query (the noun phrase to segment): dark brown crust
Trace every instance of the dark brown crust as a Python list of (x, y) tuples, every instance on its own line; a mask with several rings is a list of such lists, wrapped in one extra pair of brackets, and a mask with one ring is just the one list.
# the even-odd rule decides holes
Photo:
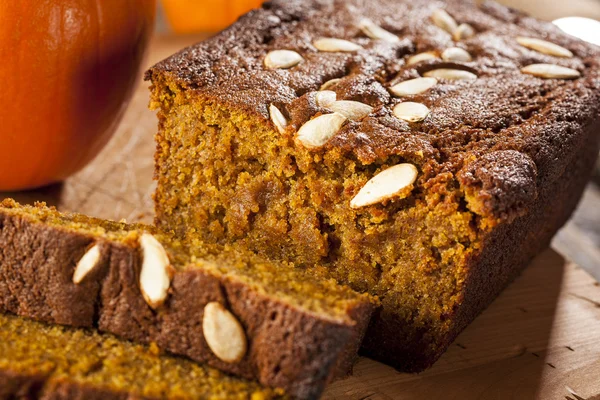
[[(397, 155), (418, 164), (423, 173), (419, 179), (424, 182), (443, 172), (459, 173), (471, 155), (477, 157), (490, 151), (509, 149), (527, 154), (536, 165), (538, 183), (543, 185), (545, 179), (553, 180), (563, 172), (553, 164), (561, 149), (548, 143), (561, 140), (568, 146), (571, 127), (598, 112), (600, 85), (600, 49), (569, 36), (553, 25), (488, 1), (478, 7), (474, 1), (448, 0), (444, 2), (383, 0), (369, 2), (350, 0), (342, 3), (332, 0), (273, 0), (241, 18), (236, 24), (208, 40), (185, 49), (156, 65), (146, 73), (146, 79), (156, 81), (167, 77), (200, 98), (214, 99), (232, 108), (260, 116), (268, 121), (268, 106), (273, 102), (291, 117), (290, 126), (295, 130), (319, 112), (326, 112), (309, 99), (321, 84), (332, 78), (343, 78), (335, 89), (339, 99), (362, 101), (376, 108), (363, 120), (350, 122), (320, 150), (326, 152), (338, 149), (366, 165), (382, 162)], [(427, 71), (439, 67), (464, 69), (475, 72), (479, 78), (471, 83), (442, 81), (428, 92), (405, 99), (425, 103), (432, 111), (423, 123), (409, 124), (394, 117), (390, 109), (400, 100), (391, 97), (387, 89), (395, 82), (417, 77)], [(433, 25), (429, 16), (438, 7), (445, 8), (457, 21), (471, 24), (477, 33), (473, 38), (454, 43), (450, 35)], [(407, 56), (430, 50), (440, 51), (452, 45), (468, 49), (474, 60), (468, 63), (426, 62), (416, 65), (406, 65)], [(575, 80), (542, 79), (521, 73), (520, 68), (535, 63), (552, 63), (579, 70), (583, 77)], [(576, 55), (572, 58), (551, 57), (521, 46), (516, 42), (517, 35), (544, 38), (567, 48)], [(305, 57), (304, 62), (288, 70), (267, 70), (262, 63), (267, 52), (275, 49), (293, 49)], [(324, 36), (348, 39), (366, 48), (356, 53), (323, 53), (314, 48), (311, 41)], [(356, 26), (362, 17), (367, 17), (399, 36), (400, 42), (391, 43), (369, 40)], [(511, 199), (513, 191), (487, 199)], [(502, 209), (504, 205), (490, 205), (492, 211)], [(515, 197), (522, 195), (518, 186)]]
[(51, 387), (45, 388), (43, 392), (39, 397), (40, 400), (158, 400), (142, 396), (134, 395), (126, 392), (117, 392), (113, 391), (86, 385), (74, 384), (67, 381), (53, 383)]
[[(40, 320), (78, 327), (92, 325), (94, 321), (94, 302), (99, 288), (94, 278), (78, 286), (71, 283), (73, 270), (63, 266), (74, 266), (77, 260), (83, 256), (92, 239), (83, 235), (59, 234), (52, 228), (38, 224), (34, 225), (23, 219), (6, 214), (0, 213), (1, 240), (0, 255), (0, 309)], [(66, 304), (73, 304), (65, 308)]]
[(7, 400), (11, 399), (22, 400), (30, 400), (37, 399), (46, 379), (43, 374), (22, 375), (9, 370), (0, 370), (0, 400)]
[[(367, 321), (363, 326), (353, 332), (352, 336), (348, 341), (346, 346), (339, 358), (338, 358), (336, 370), (337, 372), (335, 378), (343, 377), (345, 375), (350, 375), (353, 371), (353, 367), (358, 357), (358, 351), (361, 347), (368, 328), (370, 319), (373, 313), (376, 308), (370, 303), (363, 303), (363, 304), (353, 309), (348, 311), (352, 318), (358, 321)], [(368, 315), (368, 320), (364, 317)]]
[[(531, 158), (525, 154), (512, 150), (501, 150), (485, 154), (469, 163), (459, 172), (458, 179), (462, 186), (466, 188), (468, 205), (471, 210), (480, 215), (491, 215), (499, 219), (509, 221), (527, 212), (538, 196), (536, 183), (537, 177), (537, 169)], [(474, 199), (473, 203), (468, 201)]]
[(33, 373), (27, 375), (14, 373), (13, 371), (0, 369), (0, 400), (155, 400), (149, 398), (111, 391), (90, 386), (75, 384), (67, 382), (53, 381), (51, 385), (48, 385), (48, 378), (46, 375)]
[[(139, 249), (116, 242), (102, 241), (102, 261), (79, 286), (71, 282), (75, 264), (93, 241), (91, 237), (30, 221), (25, 217), (0, 211), (0, 309), (46, 322), (82, 327), (98, 327), (101, 331), (113, 333), (124, 338), (143, 343), (155, 342), (164, 349), (248, 379), (256, 379), (264, 385), (282, 388), (298, 398), (314, 398), (319, 396), (328, 381), (345, 371), (336, 371), (336, 365), (348, 367), (349, 356), (356, 353), (372, 310), (371, 305), (365, 303), (348, 312), (355, 322), (332, 321), (293, 307), (280, 300), (258, 292), (232, 278), (215, 275), (199, 269), (189, 269), (175, 274), (167, 302), (156, 312), (145, 303), (138, 286), (140, 267)], [(220, 302), (230, 309), (244, 326), (249, 344), (248, 355), (238, 364), (223, 363), (211, 352), (204, 340), (201, 327), (204, 307), (210, 301)]]
[(585, 129), (578, 144), (573, 150), (569, 159), (564, 160), (568, 167), (555, 182), (542, 188), (537, 198), (531, 205), (528, 213), (509, 224), (504, 224), (493, 230), (485, 240), (480, 253), (468, 262), (469, 273), (461, 306), (456, 310), (454, 315), (446, 316), (453, 319), (453, 327), (449, 332), (444, 343), (439, 343), (436, 353), (432, 354), (426, 347), (430, 344), (425, 340), (420, 343), (406, 343), (394, 337), (395, 326), (389, 320), (385, 321), (374, 316), (361, 352), (368, 356), (378, 359), (404, 371), (419, 372), (432, 365), (465, 327), (482, 311), (486, 308), (505, 287), (516, 278), (535, 256), (548, 246), (553, 235), (568, 219), (577, 204), (588, 181), (600, 148), (600, 121)]

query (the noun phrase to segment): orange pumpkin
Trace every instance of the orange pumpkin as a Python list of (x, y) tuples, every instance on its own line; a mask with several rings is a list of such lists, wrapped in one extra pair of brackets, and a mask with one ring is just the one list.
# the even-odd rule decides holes
[(0, 3), (0, 190), (16, 190), (36, 187), (60, 181), (82, 168), (100, 151), (110, 138), (130, 98), (138, 76), (145, 49), (153, 29), (156, 5), (155, 0), (8, 0)]
[(180, 33), (190, 33), (202, 31), (217, 31), (226, 27), (232, 23), (241, 15), (252, 9), (260, 6), (264, 0), (162, 0), (163, 7), (169, 23), (175, 32)]

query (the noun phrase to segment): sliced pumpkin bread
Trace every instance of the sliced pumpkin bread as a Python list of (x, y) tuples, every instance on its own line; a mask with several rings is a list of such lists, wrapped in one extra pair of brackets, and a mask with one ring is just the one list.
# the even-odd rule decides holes
[(287, 398), (283, 391), (266, 388), (255, 382), (233, 377), (214, 369), (183, 358), (161, 355), (157, 347), (130, 343), (108, 334), (100, 334), (92, 330), (53, 326), (0, 312), (0, 399), (65, 399), (108, 400), (143, 399), (170, 399), (193, 400), (199, 399), (264, 400)]
[(198, 243), (183, 243), (149, 226), (100, 220), (82, 215), (61, 213), (42, 204), (22, 206), (12, 200), (6, 200), (0, 204), (0, 309), (46, 322), (81, 327), (93, 327), (139, 343), (156, 343), (161, 349), (190, 358), (247, 379), (255, 379), (266, 386), (279, 387), (298, 398), (317, 398), (333, 376), (345, 373), (351, 365), (368, 324), (374, 301), (330, 280), (318, 279), (286, 263), (269, 262), (247, 251)]

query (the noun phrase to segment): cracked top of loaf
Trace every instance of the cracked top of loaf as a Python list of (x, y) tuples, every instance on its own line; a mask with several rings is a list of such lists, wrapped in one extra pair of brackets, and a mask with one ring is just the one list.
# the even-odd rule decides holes
[[(285, 134), (296, 135), (307, 122), (323, 114), (340, 113), (346, 118), (327, 122), (339, 125), (325, 133), (325, 140), (307, 142), (311, 151), (340, 151), (364, 164), (384, 164), (397, 159), (418, 165), (421, 184), (447, 171), (468, 191), (485, 192), (493, 201), (482, 199), (470, 208), (502, 218), (536, 199), (536, 188), (564, 173), (566, 162), (584, 138), (583, 132), (600, 118), (600, 49), (569, 36), (554, 26), (493, 2), (404, 0), (274, 0), (242, 17), (237, 23), (211, 39), (185, 49), (155, 66), (146, 74), (147, 80), (164, 76), (187, 90), (262, 117)], [(319, 96), (319, 89), (335, 93), (335, 97)], [(340, 104), (339, 100), (363, 103)]]

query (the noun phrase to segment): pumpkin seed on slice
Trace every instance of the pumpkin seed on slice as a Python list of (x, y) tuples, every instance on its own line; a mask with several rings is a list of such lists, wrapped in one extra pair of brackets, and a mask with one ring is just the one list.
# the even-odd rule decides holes
[(313, 42), (314, 47), (323, 52), (354, 52), (363, 49), (362, 46), (347, 40), (334, 38), (320, 38)]
[(404, 120), (408, 122), (418, 122), (422, 121), (429, 115), (430, 111), (428, 107), (423, 104), (414, 102), (403, 102), (396, 105), (393, 110), (394, 115), (398, 118)]
[(306, 123), (299, 129), (297, 139), (301, 144), (310, 149), (318, 148), (321, 147), (336, 134), (337, 134), (347, 120), (346, 116), (339, 113), (333, 113), (331, 114), (324, 114), (312, 119)]
[(365, 184), (354, 198), (350, 201), (350, 207), (355, 209), (370, 205), (376, 204), (395, 197), (404, 198), (409, 194), (418, 175), (418, 170), (414, 165), (407, 163), (403, 163), (387, 168), (376, 175)]
[(517, 37), (516, 40), (520, 45), (547, 55), (566, 58), (573, 58), (573, 53), (569, 50), (556, 44), (540, 39), (533, 38), (527, 37)]
[(450, 47), (442, 52), (441, 56), (444, 61), (455, 62), (468, 62), (472, 61), (471, 55), (465, 50), (461, 48), (457, 47)]
[(365, 18), (360, 21), (358, 26), (364, 34), (368, 37), (372, 39), (378, 40), (382, 40), (391, 43), (397, 42), (400, 40), (398, 36), (384, 29), (369, 19)]
[(439, 59), (438, 55), (434, 52), (432, 51), (428, 51), (430, 52), (425, 52), (414, 55), (408, 58), (407, 63), (407, 65), (413, 65), (422, 62), (422, 61), (433, 60)]
[(451, 34), (453, 34), (458, 27), (458, 26), (454, 18), (448, 14), (445, 10), (441, 9), (435, 9), (431, 16), (433, 23), (440, 28)]
[(339, 113), (345, 116), (351, 120), (359, 120), (365, 117), (373, 111), (373, 107), (370, 106), (361, 102), (355, 101), (344, 100), (340, 101), (336, 101), (328, 107), (333, 111)]
[(335, 87), (342, 80), (339, 78), (334, 78), (322, 84), (319, 90), (322, 91), (324, 91)]
[(474, 36), (476, 32), (474, 28), (470, 25), (466, 23), (461, 23), (456, 29), (453, 33), (453, 38), (455, 41), (459, 41), (468, 39)]
[(318, 91), (316, 94), (316, 102), (319, 107), (321, 107), (328, 108), (332, 103), (336, 102), (337, 98), (337, 96), (336, 92), (327, 90), (321, 90), (323, 91)]
[(271, 104), (269, 107), (270, 118), (275, 126), (279, 133), (284, 133), (287, 127), (288, 123), (287, 119), (279, 109), (275, 105)]
[(454, 80), (473, 80), (477, 79), (477, 75), (468, 71), (461, 70), (457, 69), (445, 68), (441, 68), (439, 69), (435, 69), (424, 73), (424, 77), (431, 77), (439, 79)]
[(270, 69), (285, 69), (293, 67), (297, 65), (303, 61), (303, 57), (295, 51), (289, 50), (273, 50), (268, 53), (265, 57), (264, 62), (265, 66)]
[(521, 72), (527, 74), (542, 78), (549, 79), (573, 79), (578, 78), (581, 76), (580, 72), (574, 69), (552, 64), (531, 64), (521, 69)]
[(390, 88), (390, 92), (394, 95), (400, 97), (415, 95), (422, 93), (428, 90), (437, 84), (437, 78), (425, 77), (426, 78), (421, 77), (401, 82), (395, 85)]

